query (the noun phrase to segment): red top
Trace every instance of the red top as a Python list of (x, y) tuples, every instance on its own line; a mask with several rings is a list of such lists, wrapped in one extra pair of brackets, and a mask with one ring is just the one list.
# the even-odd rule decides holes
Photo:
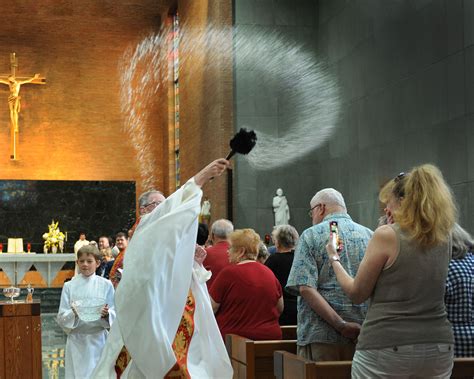
[(210, 289), (212, 284), (215, 280), (222, 269), (230, 264), (229, 261), (229, 257), (227, 252), (230, 246), (227, 241), (221, 241), (217, 243), (217, 244), (206, 249), (207, 256), (203, 263), (205, 269), (212, 272), (212, 276), (207, 282), (208, 289)]
[(243, 264), (226, 266), (219, 274), (210, 290), (210, 295), (213, 300), (220, 305), (216, 318), (220, 331), (223, 336), (230, 333), (239, 335), (254, 340), (278, 340), (282, 338), (281, 329), (279, 325), (279, 313), (277, 309), (278, 300), (282, 295), (281, 285), (271, 270), (257, 261)]

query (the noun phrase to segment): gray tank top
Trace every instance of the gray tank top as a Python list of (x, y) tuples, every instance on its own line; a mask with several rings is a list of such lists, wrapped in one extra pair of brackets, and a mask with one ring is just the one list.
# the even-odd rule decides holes
[(430, 343), (453, 343), (454, 339), (451, 325), (448, 320), (444, 302), (445, 286), (451, 254), (451, 244), (448, 242), (427, 250), (424, 250), (410, 240), (397, 224), (390, 225), (396, 233), (399, 244), (399, 254), (391, 266), (381, 272), (371, 297), (367, 314), (357, 344), (357, 349), (376, 349), (394, 346)]

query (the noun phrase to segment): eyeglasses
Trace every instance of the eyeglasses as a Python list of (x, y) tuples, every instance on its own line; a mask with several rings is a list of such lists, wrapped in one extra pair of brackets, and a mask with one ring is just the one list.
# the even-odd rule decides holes
[(319, 203), (317, 204), (311, 208), (309, 209), (308, 214), (311, 219), (313, 217), (312, 213), (314, 209), (323, 205), (324, 204)]
[(394, 179), (394, 182), (397, 183), (401, 181), (406, 175), (406, 173), (405, 172), (401, 172), (401, 173), (397, 175)]

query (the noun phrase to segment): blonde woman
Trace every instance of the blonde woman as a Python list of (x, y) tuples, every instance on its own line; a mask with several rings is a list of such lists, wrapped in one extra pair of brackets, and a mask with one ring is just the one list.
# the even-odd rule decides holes
[(344, 292), (357, 304), (371, 298), (367, 316), (360, 332), (352, 367), (352, 378), (395, 377), (399, 378), (424, 377), (449, 378), (453, 365), (453, 332), (447, 317), (444, 301), (445, 286), (451, 253), (450, 233), (456, 220), (456, 210), (451, 192), (440, 171), (433, 165), (426, 164), (414, 168), (410, 173), (398, 175), (383, 188), (378, 198), (387, 205), (385, 210), (390, 224), (381, 226), (375, 232), (367, 247), (366, 252), (355, 278), (348, 275), (340, 263), (338, 254), (330, 241), (326, 247), (332, 267)]
[(252, 229), (235, 230), (230, 236), (229, 260), (231, 264), (221, 270), (210, 289), (211, 301), (219, 328), (222, 336), (232, 333), (254, 340), (260, 340), (281, 339), (282, 335), (278, 321), (283, 309), (283, 299), (281, 286), (274, 274), (269, 268), (256, 261), (258, 254), (260, 238)]

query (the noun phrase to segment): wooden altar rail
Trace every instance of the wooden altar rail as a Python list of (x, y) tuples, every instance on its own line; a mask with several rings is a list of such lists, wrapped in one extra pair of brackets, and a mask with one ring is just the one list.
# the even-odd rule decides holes
[(254, 341), (237, 335), (232, 334), (226, 335), (226, 346), (234, 371), (234, 378), (245, 379), (274, 379), (273, 366), (273, 352), (276, 350), (284, 350), (296, 353), (296, 326), (290, 326), (288, 327), (282, 327), (282, 332), (283, 338), (292, 338), (287, 340)]
[[(351, 367), (352, 361), (338, 361), (316, 362), (308, 360), (287, 351), (274, 351), (274, 376), (278, 379), (321, 379), (344, 378), (351, 378)], [(451, 378), (456, 379), (469, 378), (474, 377), (474, 358), (455, 358)]]

